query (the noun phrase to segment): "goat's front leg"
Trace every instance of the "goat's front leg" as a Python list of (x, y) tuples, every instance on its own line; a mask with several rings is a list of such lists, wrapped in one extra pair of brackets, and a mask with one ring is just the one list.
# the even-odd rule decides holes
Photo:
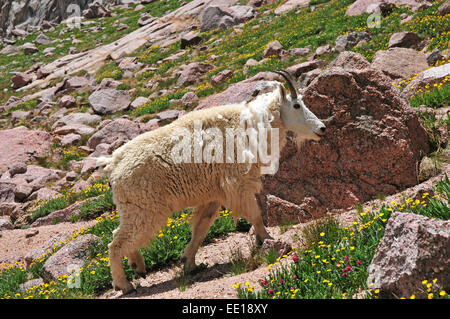
[(194, 213), (192, 221), (192, 237), (190, 242), (186, 248), (184, 253), (181, 259), (184, 263), (184, 268), (186, 272), (192, 271), (195, 267), (195, 256), (197, 252), (199, 247), (203, 241), (207, 234), (212, 224), (217, 216), (216, 214), (220, 205), (216, 202), (211, 202), (207, 204), (199, 206), (196, 212)]
[(242, 216), (248, 220), (253, 226), (255, 231), (257, 244), (262, 245), (265, 239), (273, 239), (269, 234), (266, 229), (263, 222), (261, 211), (257, 202), (256, 198), (254, 194), (250, 194), (242, 198), (246, 200), (241, 200), (242, 206), (240, 209), (236, 210), (236, 216)]

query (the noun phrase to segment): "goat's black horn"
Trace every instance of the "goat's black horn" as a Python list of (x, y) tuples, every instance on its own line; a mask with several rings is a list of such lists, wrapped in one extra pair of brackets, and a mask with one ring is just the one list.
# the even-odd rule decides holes
[(278, 74), (282, 76), (286, 81), (288, 85), (290, 90), (291, 96), (293, 99), (297, 99), (297, 91), (294, 84), (295, 82), (292, 76), (288, 71), (282, 70), (277, 70), (275, 71), (271, 71)]

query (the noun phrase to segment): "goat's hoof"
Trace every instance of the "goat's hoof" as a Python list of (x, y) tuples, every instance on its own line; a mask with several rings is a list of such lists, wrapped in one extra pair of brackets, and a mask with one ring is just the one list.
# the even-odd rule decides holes
[(125, 290), (122, 290), (122, 294), (125, 295), (131, 294), (133, 293), (137, 293), (137, 291), (133, 286), (133, 288)]
[(122, 288), (116, 285), (114, 285), (114, 290), (118, 291), (122, 291), (123, 296), (124, 295), (129, 294), (135, 292), (136, 292), (136, 290), (130, 282), (126, 287)]
[(139, 278), (145, 278), (146, 277), (146, 273), (144, 272), (135, 272), (136, 276)]

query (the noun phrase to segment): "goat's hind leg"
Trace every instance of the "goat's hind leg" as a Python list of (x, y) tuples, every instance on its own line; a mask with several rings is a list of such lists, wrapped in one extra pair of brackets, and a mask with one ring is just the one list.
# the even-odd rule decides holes
[(110, 262), (111, 268), (111, 273), (113, 280), (112, 284), (115, 290), (121, 290), (125, 294), (129, 293), (135, 290), (131, 283), (127, 279), (123, 267), (122, 262), (122, 258), (126, 255), (129, 248), (130, 237), (133, 233), (130, 233), (130, 227), (127, 227), (127, 225), (120, 225), (113, 233), (113, 241), (108, 245), (109, 249)]
[(138, 248), (135, 248), (134, 250), (129, 253), (128, 259), (128, 263), (138, 277), (144, 277), (146, 276), (146, 272), (145, 263), (144, 259), (138, 250)]
[(216, 202), (211, 202), (207, 204), (199, 206), (196, 212), (194, 213), (192, 221), (192, 237), (190, 242), (186, 248), (184, 253), (181, 259), (184, 263), (184, 268), (186, 272), (192, 271), (195, 267), (195, 256), (197, 252), (199, 247), (203, 241), (207, 234), (212, 224), (217, 216), (216, 214), (220, 205)]

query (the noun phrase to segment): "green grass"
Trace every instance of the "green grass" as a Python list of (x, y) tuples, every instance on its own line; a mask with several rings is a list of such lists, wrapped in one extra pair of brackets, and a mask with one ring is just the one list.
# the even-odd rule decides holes
[[(50, 63), (59, 58), (68, 54), (71, 47), (75, 47), (78, 52), (92, 49), (97, 46), (111, 43), (139, 28), (138, 22), (141, 13), (150, 10), (152, 16), (159, 17), (180, 7), (181, 2), (177, 0), (159, 0), (150, 4), (144, 5), (145, 9), (139, 11), (118, 9), (112, 11), (118, 16), (87, 20), (100, 24), (101, 29), (98, 33), (87, 30), (94, 25), (83, 25), (79, 28), (67, 29), (65, 25), (58, 25), (54, 31), (44, 33), (51, 39), (60, 41), (59, 42), (46, 45), (37, 45), (39, 52), (32, 55), (26, 55), (23, 53), (13, 56), (0, 55), (0, 64), (3, 68), (0, 72), (0, 104), (6, 102), (11, 95), (23, 96), (32, 92), (15, 92), (10, 88), (11, 82), (11, 72), (26, 71), (35, 63), (35, 59), (45, 64)], [(33, 33), (22, 39), (17, 40), (15, 46), (20, 46), (27, 42), (33, 42), (39, 33)], [(53, 52), (54, 56), (48, 57), (44, 57), (43, 50), (49, 47), (56, 47)], [(117, 31), (118, 25), (115, 24), (119, 21), (129, 27), (125, 30)], [(81, 41), (81, 43), (72, 43), (71, 36)], [(188, 0), (184, 2), (189, 2), (193, 0)], [(59, 35), (63, 31), (63, 36)], [(135, 4), (130, 7), (134, 8)]]
[(84, 190), (77, 192), (69, 190), (62, 195), (58, 197), (46, 200), (46, 201), (36, 203), (29, 210), (31, 213), (31, 222), (34, 222), (38, 218), (46, 216), (55, 211), (66, 208), (76, 202), (90, 198), (96, 197), (97, 198), (84, 204), (80, 209), (80, 213), (82, 216), (73, 218), (76, 220), (80, 218), (96, 217), (100, 211), (108, 211), (114, 208), (112, 201), (111, 191), (107, 180), (103, 179), (91, 181), (91, 184)]
[(31, 217), (31, 221), (33, 222), (37, 219), (46, 216), (51, 213), (58, 210), (65, 208), (69, 206), (67, 199), (63, 197), (59, 197), (57, 198), (51, 199), (45, 202), (45, 203), (34, 210), (33, 211)]
[(259, 289), (252, 287), (243, 287), (239, 284), (234, 285), (238, 290), (238, 297), (247, 299), (260, 298), (280, 299), (301, 298), (351, 298), (362, 291), (366, 291), (366, 298), (377, 298), (379, 291), (373, 290), (367, 284), (367, 269), (379, 243), (384, 234), (385, 227), (393, 211), (423, 215), (432, 218), (439, 218), (445, 220), (450, 218), (449, 196), (450, 192), (450, 182), (447, 175), (443, 180), (437, 183), (434, 188), (439, 197), (426, 194), (420, 199), (415, 200), (409, 199), (403, 204), (393, 201), (390, 206), (385, 204), (378, 212), (363, 212), (359, 214), (359, 218), (347, 227), (340, 226), (332, 219), (327, 219), (318, 224), (314, 224), (304, 235), (309, 236), (313, 242), (309, 242), (306, 248), (290, 254), (292, 263), (271, 269), (268, 277), (261, 280)]
[(450, 86), (447, 84), (442, 86), (438, 84), (432, 90), (428, 90), (424, 92), (420, 92), (416, 94), (410, 98), (410, 102), (411, 106), (416, 107), (423, 105), (433, 108), (437, 109), (438, 108), (446, 107), (449, 105), (450, 97)]
[(104, 193), (86, 201), (80, 208), (78, 215), (73, 216), (72, 221), (74, 222), (81, 219), (88, 220), (93, 219), (97, 217), (103, 213), (115, 209), (115, 205), (113, 201), (113, 197), (111, 189), (107, 189)]
[[(31, 278), (37, 278), (41, 276), (43, 264), (54, 253), (64, 246), (59, 245), (33, 262), (28, 272), (19, 265), (13, 265), (9, 268), (0, 272), (0, 279), (7, 278), (0, 285), (1, 298), (92, 298), (110, 288), (112, 280), (111, 276), (107, 246), (112, 240), (112, 231), (118, 227), (119, 223), (117, 211), (115, 210), (111, 213), (105, 213), (98, 217), (96, 225), (89, 229), (83, 229), (74, 235), (72, 239), (84, 234), (93, 234), (101, 238), (101, 243), (88, 247), (87, 260), (78, 277), (67, 275), (45, 285), (36, 287), (25, 293), (19, 291), (19, 285)], [(166, 225), (155, 238), (150, 241), (148, 246), (140, 250), (146, 263), (147, 271), (153, 271), (172, 264), (178, 261), (191, 238), (190, 221), (192, 214), (189, 210), (174, 213)], [(229, 212), (225, 210), (214, 223), (204, 243), (236, 230)], [(129, 279), (135, 278), (133, 271), (128, 265), (125, 257), (123, 263), (126, 274)], [(68, 281), (76, 279), (80, 278), (81, 286), (77, 288), (67, 288)], [(205, 268), (200, 265), (200, 269)]]

